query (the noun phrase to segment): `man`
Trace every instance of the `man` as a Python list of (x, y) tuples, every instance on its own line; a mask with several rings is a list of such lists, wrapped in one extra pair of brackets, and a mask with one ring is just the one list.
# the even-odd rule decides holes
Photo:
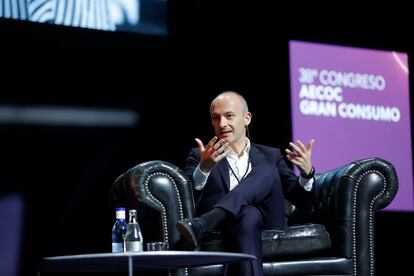
[(191, 150), (186, 163), (185, 171), (193, 181), (195, 190), (196, 212), (200, 217), (182, 220), (177, 223), (177, 228), (184, 239), (192, 248), (198, 248), (204, 233), (219, 226), (226, 236), (228, 249), (232, 251), (251, 254), (257, 257), (257, 261), (243, 263), (230, 267), (231, 275), (262, 275), (262, 254), (261, 231), (265, 229), (283, 229), (287, 227), (284, 211), (284, 197), (296, 204), (302, 204), (312, 199), (313, 171), (311, 160), (313, 141), (312, 139), (306, 147), (302, 142), (290, 143), (292, 150), (286, 149), (287, 159), (297, 166), (302, 176), (298, 178), (286, 164), (279, 149), (251, 143), (246, 136), (246, 130), (252, 119), (252, 115), (248, 110), (248, 106), (244, 98), (236, 92), (226, 91), (217, 96), (211, 103), (210, 113), (215, 135), (205, 147), (200, 139), (196, 139), (198, 147)]

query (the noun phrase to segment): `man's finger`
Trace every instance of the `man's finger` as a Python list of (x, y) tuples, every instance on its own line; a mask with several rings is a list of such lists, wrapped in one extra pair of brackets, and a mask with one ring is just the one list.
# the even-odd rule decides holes
[(225, 150), (217, 156), (217, 161), (219, 161), (225, 157), (231, 150), (232, 149), (228, 148)]
[(307, 148), (308, 151), (311, 151), (314, 143), (315, 143), (315, 139), (313, 139), (311, 140), (310, 141), (308, 145)]
[(290, 156), (287, 156), (287, 159), (294, 164), (298, 166), (300, 165), (300, 163)]
[(207, 146), (207, 149), (210, 149), (212, 146), (213, 148), (213, 146), (216, 142), (218, 138), (217, 136), (214, 136), (209, 142)]
[(306, 151), (306, 148), (304, 144), (299, 140), (297, 140), (297, 143), (300, 147), (303, 152)]
[(205, 149), (204, 145), (200, 139), (196, 138), (195, 139), (195, 140), (198, 145), (198, 149), (199, 147), (200, 152), (205, 151)]
[(215, 150), (220, 154), (224, 152), (226, 150), (227, 150), (229, 144), (228, 143), (224, 143), (226, 144), (223, 144)]
[(221, 141), (219, 141), (215, 143), (213, 147), (213, 149), (217, 151), (222, 145), (221, 146)]
[(301, 155), (302, 153), (301, 149), (295, 144), (292, 142), (289, 143), (292, 148), (299, 154), (296, 155)]
[(304, 162), (304, 159), (302, 157), (298, 157), (294, 159), (299, 162), (301, 164), (305, 163)]
[(289, 156), (293, 158), (297, 157), (296, 156), (296, 154), (288, 149), (285, 149), (285, 151), (288, 155)]

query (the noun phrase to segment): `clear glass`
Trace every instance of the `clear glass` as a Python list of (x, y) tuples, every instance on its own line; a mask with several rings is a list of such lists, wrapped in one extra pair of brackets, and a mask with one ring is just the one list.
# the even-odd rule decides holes
[(124, 245), (125, 251), (135, 251), (142, 252), (143, 250), (143, 237), (138, 223), (136, 210), (130, 210), (129, 213), (129, 221), (124, 239)]
[(125, 220), (125, 208), (116, 208), (116, 220), (112, 228), (112, 252), (116, 253), (117, 252), (124, 252), (124, 239), (127, 229), (128, 224)]
[(169, 244), (166, 242), (150, 242), (146, 244), (147, 248), (147, 251), (162, 251), (169, 250)]

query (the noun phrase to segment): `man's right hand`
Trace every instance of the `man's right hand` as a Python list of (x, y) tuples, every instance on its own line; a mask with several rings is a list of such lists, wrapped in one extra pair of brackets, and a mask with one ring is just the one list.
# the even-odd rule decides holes
[(194, 138), (198, 145), (200, 152), (200, 159), (201, 157), (200, 165), (200, 169), (205, 173), (209, 173), (219, 161), (223, 159), (227, 154), (231, 150), (228, 143), (224, 139), (218, 140), (218, 136), (214, 136), (209, 142), (205, 148), (204, 145), (200, 139)]

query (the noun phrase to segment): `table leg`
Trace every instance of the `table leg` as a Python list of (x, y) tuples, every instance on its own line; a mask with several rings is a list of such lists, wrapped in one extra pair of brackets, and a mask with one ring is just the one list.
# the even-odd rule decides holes
[(128, 256), (128, 272), (129, 276), (133, 276), (133, 267), (132, 256)]
[(223, 264), (223, 276), (227, 276), (228, 264)]

